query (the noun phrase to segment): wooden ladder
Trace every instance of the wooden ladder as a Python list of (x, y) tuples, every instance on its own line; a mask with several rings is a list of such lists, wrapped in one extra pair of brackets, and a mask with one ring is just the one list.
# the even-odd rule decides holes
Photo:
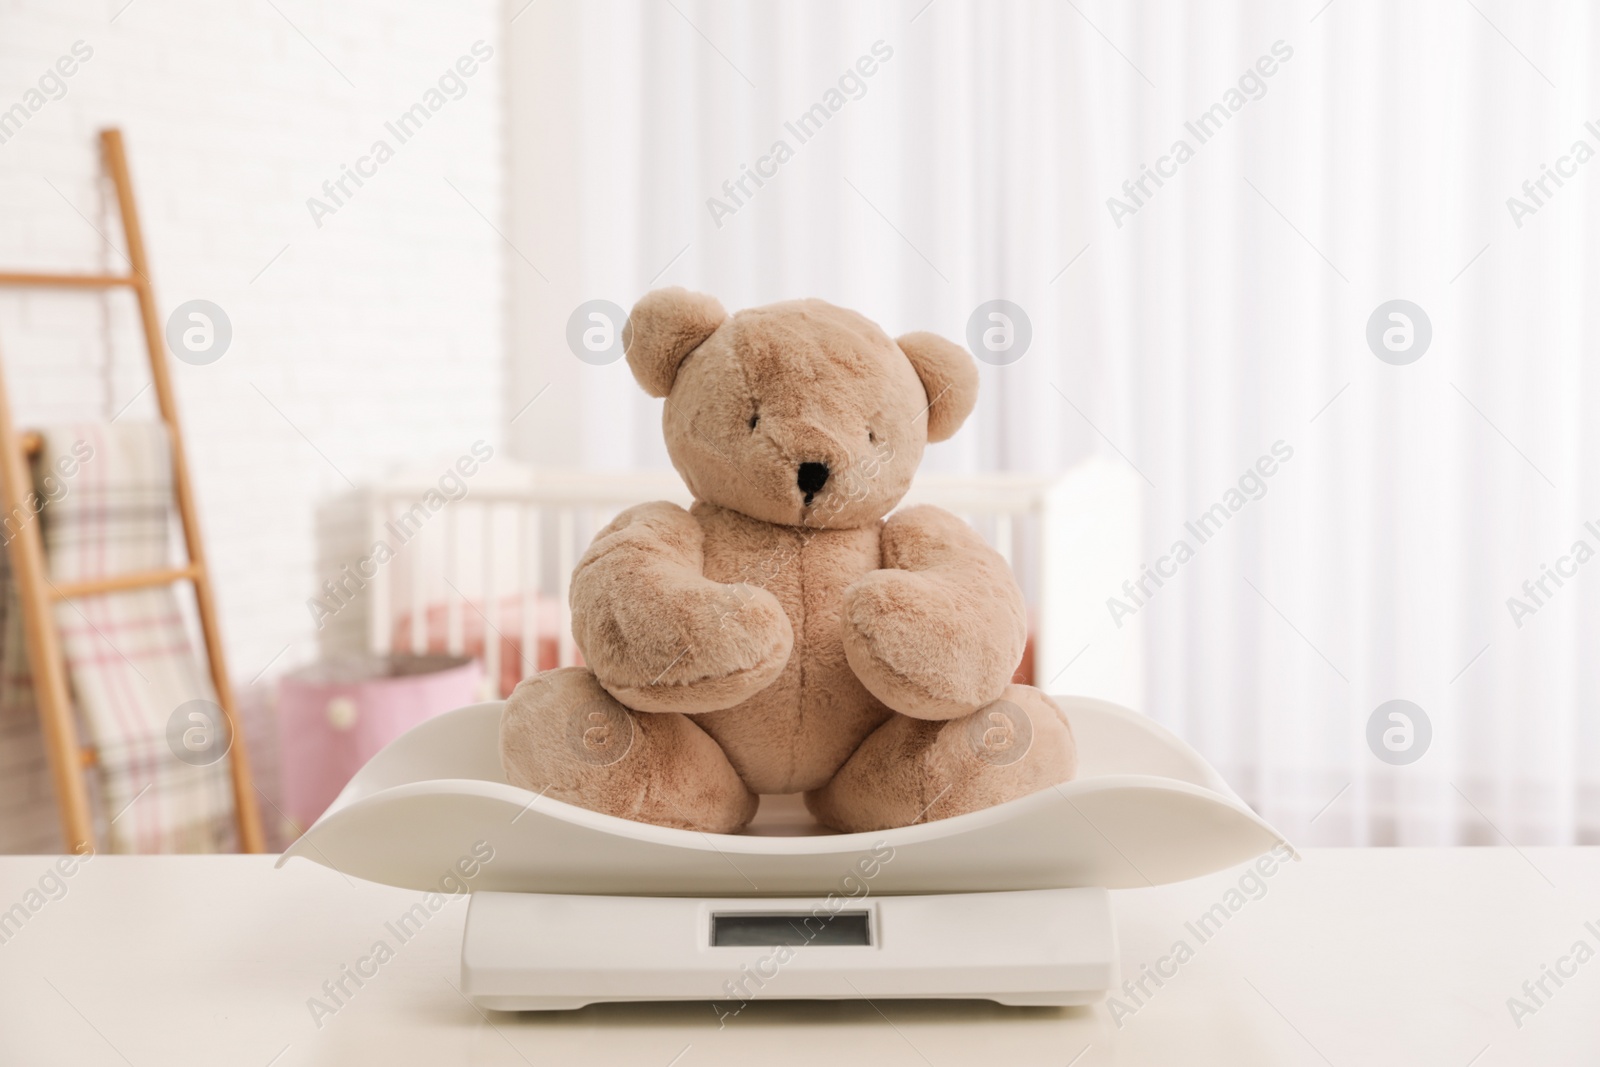
[(164, 341), (120, 130), (111, 127), (100, 132), (103, 160), (115, 189), (132, 272), (84, 274), (0, 272), (0, 286), (98, 291), (127, 288), (136, 295), (159, 413), (169, 435), (175, 493), (188, 559), (183, 565), (56, 585), (49, 580), (39, 526), (26, 503), (33, 489), (28, 458), (42, 447), (40, 436), (16, 429), (2, 372), (0, 376), (0, 484), (6, 516), (23, 516), (20, 529), (7, 545), (23, 614), (28, 656), (67, 850), (77, 852), (95, 848), (84, 770), (96, 763), (96, 751), (79, 743), (53, 607), (58, 601), (189, 581), (193, 587), (212, 682), (231, 731), (229, 759), (240, 850), (261, 853), (264, 843), (244, 738), (228, 675), (173, 388), (162, 352)]

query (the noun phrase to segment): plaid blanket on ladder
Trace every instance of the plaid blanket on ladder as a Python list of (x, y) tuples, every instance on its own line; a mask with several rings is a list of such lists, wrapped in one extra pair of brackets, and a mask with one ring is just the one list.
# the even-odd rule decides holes
[[(204, 761), (180, 757), (183, 732), (194, 727), (182, 709), (196, 700), (215, 706), (216, 695), (180, 608), (177, 587), (167, 586), (64, 600), (53, 606), (82, 738), (98, 755), (97, 821), (103, 849), (113, 852), (215, 852), (232, 848), (234, 832), (229, 766), (220, 747)], [(58, 478), (52, 492), (41, 482), (41, 494), (47, 501), (40, 516), (49, 580), (53, 586), (173, 565), (172, 465), (165, 425), (159, 423), (77, 424), (45, 431), (35, 473)], [(19, 605), (8, 571), (5, 575), (3, 648), (0, 652), (0, 701), (10, 716), (33, 704)], [(78, 468), (70, 479), (55, 475), (70, 466)]]

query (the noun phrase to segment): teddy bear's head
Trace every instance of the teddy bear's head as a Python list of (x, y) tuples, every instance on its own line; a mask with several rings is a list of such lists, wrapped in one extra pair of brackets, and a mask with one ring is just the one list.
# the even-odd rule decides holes
[(906, 493), (927, 442), (948, 439), (971, 412), (976, 401), (977, 367), (968, 352), (931, 333), (912, 333), (893, 340), (863, 316), (816, 299), (781, 302), (728, 315), (714, 297), (671, 288), (649, 292), (633, 309), (624, 332), (625, 355), (636, 378), (650, 395), (665, 398), (664, 435), (674, 465), (696, 498), (767, 522), (818, 528), (854, 528), (887, 515)]

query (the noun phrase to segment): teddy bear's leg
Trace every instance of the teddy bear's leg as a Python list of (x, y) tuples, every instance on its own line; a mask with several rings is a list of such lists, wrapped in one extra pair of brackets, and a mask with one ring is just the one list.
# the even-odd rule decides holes
[(544, 672), (521, 683), (507, 701), (500, 728), (501, 761), (511, 784), (595, 811), (650, 823), (709, 832), (730, 833), (744, 829), (756, 811), (758, 799), (744, 784), (717, 743), (686, 715), (675, 713), (645, 713), (629, 710), (604, 690), (587, 668), (571, 667)]
[(1012, 800), (1073, 778), (1078, 759), (1071, 729), (1055, 702), (1031, 686), (1009, 685), (1000, 698), (965, 717), (934, 721), (895, 715), (868, 736), (827, 785), (806, 795), (807, 806), (821, 822), (843, 832), (866, 832), (946, 818)]

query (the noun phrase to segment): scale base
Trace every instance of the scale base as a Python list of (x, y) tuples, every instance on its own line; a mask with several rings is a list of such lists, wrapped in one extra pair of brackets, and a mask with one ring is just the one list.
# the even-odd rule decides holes
[(981, 999), (1014, 1006), (1075, 1006), (1102, 1000), (1114, 981), (1116, 945), (1108, 893), (1100, 887), (999, 892), (811, 898), (743, 898), (641, 897), (474, 892), (470, 902), (462, 950), (462, 991), (480, 1008), (496, 1010), (570, 1010), (601, 1002), (658, 1001), (713, 1001), (736, 1009), (753, 1000), (814, 999)]

